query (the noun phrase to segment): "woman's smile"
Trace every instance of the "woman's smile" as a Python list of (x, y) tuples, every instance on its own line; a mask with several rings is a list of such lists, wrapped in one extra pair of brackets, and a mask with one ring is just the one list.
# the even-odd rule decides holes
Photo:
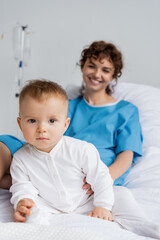
[(88, 77), (89, 81), (94, 85), (95, 85), (95, 86), (104, 82), (103, 80), (99, 80), (92, 77)]

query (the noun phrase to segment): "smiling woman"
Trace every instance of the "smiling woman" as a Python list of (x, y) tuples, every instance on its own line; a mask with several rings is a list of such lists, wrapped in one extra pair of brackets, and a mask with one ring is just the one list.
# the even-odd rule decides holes
[(116, 83), (118, 79), (122, 74), (123, 62), (121, 53), (114, 44), (101, 41), (94, 42), (82, 51), (79, 63), (82, 73), (83, 82), (81, 90), (82, 96), (81, 96), (69, 102), (69, 112), (71, 120), (69, 127), (65, 134), (94, 144), (99, 151), (102, 161), (108, 166), (115, 185), (122, 185), (125, 178), (130, 170), (132, 163), (136, 160), (137, 156), (141, 156), (142, 152), (142, 140), (141, 129), (139, 121), (138, 109), (132, 104), (126, 101), (120, 101), (111, 95), (115, 86), (110, 87), (112, 82)]

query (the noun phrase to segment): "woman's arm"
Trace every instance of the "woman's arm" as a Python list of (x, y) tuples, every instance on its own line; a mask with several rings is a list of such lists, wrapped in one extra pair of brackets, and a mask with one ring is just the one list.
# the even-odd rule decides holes
[(10, 151), (6, 145), (1, 142), (0, 143), (0, 188), (2, 188), (9, 189), (11, 185), (11, 177), (9, 173), (10, 165), (12, 160), (12, 156)]
[(132, 163), (133, 157), (133, 152), (131, 151), (124, 151), (120, 153), (119, 153), (116, 158), (114, 162), (109, 166), (109, 171), (111, 175), (111, 176), (114, 181), (122, 175), (128, 170)]
[[(128, 170), (132, 163), (133, 157), (133, 152), (131, 151), (124, 151), (120, 153), (119, 153), (116, 158), (114, 162), (108, 167), (109, 169), (109, 171), (113, 180), (114, 181), (122, 175)], [(86, 178), (84, 178), (83, 190), (84, 189), (88, 189), (87, 194), (92, 194), (93, 192), (93, 190), (91, 188), (90, 183), (89, 185), (86, 181)]]

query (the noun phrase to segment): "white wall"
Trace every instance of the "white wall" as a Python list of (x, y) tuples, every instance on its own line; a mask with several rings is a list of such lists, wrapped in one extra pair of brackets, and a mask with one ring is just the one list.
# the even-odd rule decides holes
[(15, 92), (16, 84), (15, 80), (17, 71), (17, 64), (13, 57), (12, 44), (12, 30), (18, 20), (23, 25), (28, 25), (28, 32), (34, 32), (30, 35), (31, 41), (31, 56), (28, 67), (24, 68), (24, 80), (38, 78), (47, 78), (57, 82), (64, 86), (70, 83), (80, 84), (81, 80), (81, 74), (76, 64), (79, 59), (83, 47), (96, 40), (104, 40), (113, 42), (119, 47), (124, 56), (125, 65), (121, 81), (147, 84), (160, 87), (160, 26), (160, 0), (64, 0), (0, 0), (0, 34), (4, 33), (4, 38), (0, 40), (0, 107), (1, 111), (0, 126), (0, 134), (8, 133), (17, 135), (17, 126), (16, 121), (18, 101), (14, 96)]

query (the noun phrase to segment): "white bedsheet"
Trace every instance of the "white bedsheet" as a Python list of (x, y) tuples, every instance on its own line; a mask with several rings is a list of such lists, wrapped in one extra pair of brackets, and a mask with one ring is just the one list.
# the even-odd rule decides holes
[[(86, 221), (87, 225), (82, 224), (84, 219), (79, 218), (77, 222), (78, 227), (74, 226), (69, 226), (67, 219), (59, 221), (61, 222), (59, 227), (51, 225), (48, 226), (44, 225), (45, 226), (32, 224), (10, 223), (5, 223), (7, 224), (1, 223), (0, 226), (0, 239), (3, 240), (33, 240), (83, 240), (114, 240), (112, 239), (120, 240), (118, 239), (125, 240), (141, 240), (145, 239), (152, 240), (149, 238), (141, 237), (135, 234), (128, 232), (109, 222), (103, 226), (103, 224), (96, 224), (96, 220), (92, 221)], [(64, 228), (63, 223), (66, 223)]]
[[(160, 223), (160, 143), (160, 89), (148, 86), (125, 83), (119, 83), (114, 94), (118, 98), (122, 98), (135, 104), (139, 109), (144, 139), (144, 144), (143, 148), (144, 156), (138, 159), (127, 177), (125, 181), (125, 186), (130, 188), (135, 198), (147, 215), (149, 219), (156, 223)], [(43, 239), (48, 240), (52, 239), (57, 240), (73, 240), (87, 239), (99, 240), (103, 239), (110, 240), (137, 240), (150, 239), (152, 238), (142, 237), (123, 229), (115, 222), (108, 222), (103, 220), (80, 215), (67, 215), (65, 214), (53, 216), (51, 225), (39, 225), (33, 224), (13, 223), (13, 209), (10, 203), (10, 193), (6, 190), (0, 189), (0, 223), (0, 236), (0, 240), (17, 240), (21, 239), (26, 240), (41, 240)], [(77, 96), (78, 87), (76, 88), (71, 85), (68, 89), (69, 95), (72, 97)]]
[(117, 223), (113, 222), (106, 221), (99, 219), (76, 214), (77, 215), (68, 215), (64, 214), (60, 215), (53, 215), (51, 221), (51, 225), (43, 225), (19, 223), (13, 223), (13, 209), (10, 203), (10, 193), (6, 190), (0, 189), (0, 221), (4, 223), (0, 223), (0, 240), (48, 240), (52, 239), (57, 240), (82, 240), (80, 239), (86, 240), (90, 239), (91, 240), (115, 240), (113, 239), (120, 240), (134, 240), (153, 239), (151, 238), (146, 238), (135, 234), (121, 228)]

